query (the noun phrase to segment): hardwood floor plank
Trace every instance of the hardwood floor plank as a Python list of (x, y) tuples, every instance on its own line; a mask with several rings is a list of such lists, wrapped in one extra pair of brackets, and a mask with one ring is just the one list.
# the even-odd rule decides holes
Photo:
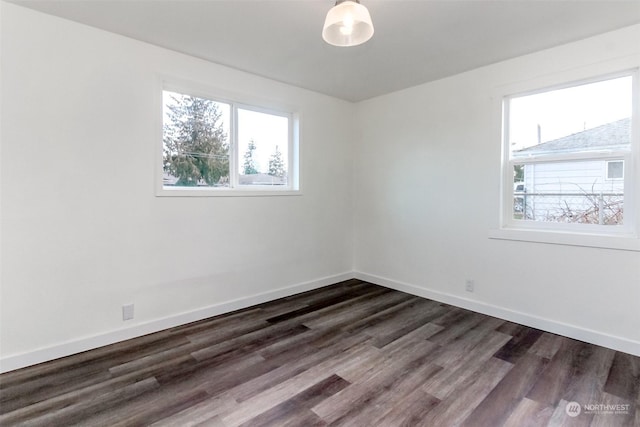
[(444, 327), (432, 323), (428, 323), (409, 332), (403, 336), (393, 341), (382, 347), (378, 347), (379, 342), (376, 342), (376, 347), (381, 348), (386, 353), (393, 353), (399, 348), (405, 347), (411, 342), (428, 340), (432, 336), (440, 332)]
[(546, 367), (548, 360), (532, 354), (527, 354), (520, 359), (515, 365), (482, 401), (471, 414), (463, 425), (465, 427), (488, 426), (496, 426), (504, 424), (507, 419), (533, 385), (540, 374)]
[[(581, 343), (576, 347), (582, 350), (574, 353), (574, 363), (571, 375), (567, 377), (565, 390), (561, 393), (562, 398), (559, 402), (550, 421), (550, 425), (567, 426), (587, 426), (591, 424), (595, 413), (584, 410), (585, 405), (599, 403), (615, 352), (611, 350), (585, 343)], [(577, 416), (573, 417), (567, 414), (565, 410), (568, 402), (575, 402), (583, 407), (583, 411)]]
[[(415, 297), (402, 293), (395, 293), (391, 294), (383, 293), (379, 293), (369, 298), (363, 299), (364, 304), (357, 300), (353, 305), (348, 302), (336, 306), (337, 310), (328, 307), (324, 312), (312, 313), (303, 319), (305, 325), (311, 328), (337, 328), (348, 327), (354, 323), (366, 317), (403, 303), (410, 300)], [(354, 333), (357, 331), (348, 331)]]
[(355, 298), (364, 296), (373, 293), (386, 293), (387, 290), (363, 288), (353, 288), (343, 293), (333, 296), (320, 298), (320, 299), (311, 303), (306, 307), (295, 310), (276, 316), (267, 319), (268, 322), (272, 323), (276, 323), (288, 320), (332, 306)]
[(408, 357), (414, 357), (431, 356), (434, 352), (438, 350), (438, 347), (432, 343), (425, 341), (414, 341), (412, 342), (407, 342), (405, 346), (396, 348), (392, 351), (380, 351), (372, 354), (368, 360), (364, 360), (357, 364), (351, 364), (350, 366), (337, 370), (338, 374), (352, 383), (358, 383), (368, 379), (377, 374), (388, 365), (393, 364), (402, 363)]
[(511, 336), (513, 336), (517, 335), (519, 331), (527, 327), (516, 323), (506, 321), (498, 328), (498, 332), (501, 332)]
[[(591, 348), (591, 355), (580, 367), (576, 374), (572, 377), (566, 392), (563, 397), (568, 401), (577, 402), (582, 405), (597, 403), (602, 394), (606, 380), (612, 364), (615, 351), (589, 344)], [(594, 414), (587, 414), (587, 411), (583, 411), (578, 418), (583, 419), (588, 419), (590, 423)]]
[(201, 402), (184, 409), (170, 416), (166, 417), (151, 424), (152, 427), (193, 427), (202, 424), (214, 426), (224, 426), (224, 424), (218, 415), (226, 411), (230, 411), (237, 403), (234, 399), (230, 398), (209, 397)]
[(303, 354), (298, 352), (294, 357), (287, 355), (281, 359), (277, 359), (279, 367), (260, 376), (245, 382), (225, 392), (226, 395), (233, 396), (238, 402), (242, 402), (298, 375), (322, 363), (323, 361), (331, 359), (357, 347), (363, 347), (369, 338), (365, 336), (349, 336), (331, 345), (321, 349), (317, 349), (312, 346), (308, 347), (308, 351)]
[(286, 297), (273, 301), (267, 302), (257, 306), (266, 309), (270, 309), (274, 307), (292, 307), (293, 304), (302, 303), (309, 305), (314, 303), (321, 299), (335, 296), (356, 290), (364, 291), (379, 290), (381, 287), (356, 279), (351, 279), (335, 284), (312, 290)]
[[(546, 426), (550, 420), (554, 412), (554, 408), (549, 406), (545, 406), (535, 401), (525, 398), (523, 398), (505, 422), (503, 427), (531, 427)], [(473, 419), (471, 415), (468, 420), (468, 421)]]
[(302, 426), (308, 425), (310, 419), (315, 419), (319, 421), (310, 410), (316, 404), (334, 395), (349, 386), (351, 384), (337, 375), (332, 375), (327, 378), (319, 382), (304, 390), (287, 400), (243, 423), (240, 427), (265, 427), (269, 426), (278, 427), (287, 424)]
[[(454, 392), (450, 393), (432, 410), (428, 412), (424, 418), (419, 421), (416, 425), (425, 427), (459, 425), (467, 419), (471, 413), (512, 368), (514, 365), (493, 357), (481, 364), (481, 368), (476, 370), (473, 375), (468, 378), (457, 387)], [(478, 425), (474, 427), (485, 427)]]
[(442, 305), (447, 309), (443, 315), (432, 321), (432, 322), (445, 328), (455, 325), (464, 320), (472, 316), (475, 313), (460, 308), (444, 304)]
[[(485, 362), (489, 360), (498, 348), (502, 347), (511, 337), (501, 333), (493, 333), (485, 340), (481, 342), (475, 347), (469, 350), (465, 355), (458, 358), (459, 363), (441, 371), (425, 383), (423, 387), (424, 391), (442, 400), (449, 396), (452, 393), (462, 384), (484, 367)], [(434, 363), (438, 364), (439, 356), (435, 356)], [(447, 352), (443, 349), (442, 354)]]
[[(347, 411), (334, 421), (328, 420), (324, 417), (321, 418), (326, 421), (331, 421), (331, 426), (356, 426), (379, 425), (379, 419), (383, 418), (386, 414), (420, 388), (422, 383), (443, 368), (435, 365), (421, 363), (417, 359), (415, 363), (409, 364), (404, 370), (386, 378), (383, 382), (378, 385), (371, 387), (354, 402)], [(368, 386), (363, 382), (362, 387)]]
[(526, 327), (524, 327), (514, 335), (512, 339), (495, 354), (496, 357), (511, 363), (516, 363), (520, 357), (524, 355), (542, 335), (544, 331)]
[(534, 344), (530, 348), (528, 352), (548, 359), (552, 359), (559, 350), (562, 343), (563, 337), (552, 333), (544, 332)]
[(261, 413), (274, 407), (296, 395), (299, 391), (311, 387), (319, 381), (333, 375), (336, 370), (366, 360), (367, 356), (380, 351), (365, 343), (354, 347), (334, 358), (326, 360), (315, 366), (240, 403), (233, 412), (222, 416), (222, 421), (230, 427), (238, 426)]
[(160, 387), (155, 378), (148, 378), (103, 394), (92, 399), (76, 399), (72, 402), (65, 401), (63, 405), (54, 405), (46, 401), (47, 411), (43, 411), (37, 404), (22, 410), (12, 412), (0, 418), (0, 426), (19, 425), (23, 427), (40, 426), (54, 426), (71, 425), (88, 418), (97, 412), (107, 410), (136, 396)]
[(262, 375), (277, 368), (277, 364), (265, 360), (257, 354), (251, 353), (242, 356), (225, 359), (222, 363), (218, 363), (214, 358), (203, 362), (197, 362), (183, 368), (164, 373), (157, 377), (161, 385), (166, 386), (180, 385), (186, 389), (193, 389), (198, 388), (206, 390), (210, 395), (214, 396), (228, 389), (236, 386), (256, 376)]
[[(3, 387), (0, 391), (0, 414), (12, 411), (20, 407), (39, 402), (51, 396), (60, 395), (88, 387), (94, 384), (111, 379), (113, 375), (107, 370), (112, 366), (132, 360), (143, 355), (153, 354), (158, 351), (188, 342), (184, 337), (171, 336), (164, 331), (154, 336), (149, 335), (140, 337), (140, 343), (130, 340), (110, 346), (83, 353), (1, 375), (0, 382)], [(72, 359), (77, 357), (77, 365), (73, 364)]]
[(400, 310), (393, 316), (386, 321), (373, 327), (367, 327), (367, 334), (375, 338), (374, 343), (378, 348), (385, 347), (390, 343), (423, 326), (439, 316), (446, 309), (439, 305), (429, 301), (426, 304), (422, 301), (415, 301)]
[(417, 297), (412, 296), (408, 296), (402, 299), (396, 304), (376, 311), (359, 318), (345, 327), (345, 330), (352, 333), (359, 332), (366, 329), (368, 334), (372, 336), (384, 331), (387, 328), (392, 328), (403, 320), (398, 317), (404, 315), (409, 311), (414, 312), (418, 309), (429, 310), (436, 307), (432, 301), (423, 300)]
[(367, 334), (357, 334), (345, 333), (339, 328), (314, 328), (300, 334), (287, 337), (279, 341), (270, 344), (261, 349), (259, 352), (265, 359), (275, 358), (279, 360), (295, 359), (300, 354), (304, 355), (311, 351), (315, 351), (336, 345), (340, 345), (341, 340), (343, 343), (342, 348), (347, 348), (352, 345), (351, 342), (354, 338), (359, 341), (366, 341), (371, 339)]
[(529, 399), (536, 401), (546, 406), (555, 407), (562, 398), (572, 378), (577, 372), (579, 368), (590, 355), (592, 351), (591, 347), (584, 343), (563, 337), (559, 349), (551, 360), (550, 364), (527, 395)]
[(448, 320), (440, 321), (440, 322), (436, 319), (432, 322), (446, 327), (445, 329), (429, 338), (430, 341), (440, 345), (446, 345), (455, 340), (460, 336), (466, 333), (470, 329), (475, 327), (482, 322), (487, 319), (487, 316), (477, 313), (473, 313), (469, 314), (465, 313), (460, 317), (456, 323), (450, 324)]
[(616, 352), (603, 390), (608, 393), (633, 402), (640, 397), (640, 358), (621, 352)]
[(196, 360), (201, 361), (231, 352), (235, 352), (240, 347), (242, 351), (247, 352), (263, 348), (285, 337), (289, 337), (296, 334), (301, 334), (309, 330), (305, 325), (291, 325), (287, 323), (258, 330), (227, 341), (194, 351), (191, 354)]
[(14, 422), (14, 420), (24, 420), (30, 417), (40, 416), (48, 412), (57, 411), (63, 408), (78, 404), (85, 400), (89, 400), (110, 394), (122, 389), (136, 389), (140, 383), (145, 384), (150, 381), (154, 384), (158, 384), (154, 374), (165, 368), (167, 363), (172, 365), (177, 362), (173, 360), (162, 365), (158, 365), (146, 368), (145, 370), (128, 375), (109, 379), (109, 380), (96, 383), (84, 388), (75, 390), (62, 394), (53, 394), (51, 397), (6, 413), (0, 416), (0, 424)]
[(434, 409), (441, 401), (420, 389), (417, 389), (392, 408), (380, 418), (372, 425), (379, 426), (387, 426), (410, 427), (417, 426), (426, 418), (428, 413)]
[(188, 335), (195, 335), (202, 332), (212, 332), (232, 328), (236, 326), (248, 323), (254, 323), (257, 321), (263, 321), (266, 316), (264, 310), (255, 306), (249, 308), (243, 309), (228, 313), (219, 315), (201, 320), (178, 326), (169, 329), (170, 333), (183, 336)]
[[(118, 415), (118, 419), (105, 425), (112, 427), (146, 426), (159, 420), (166, 418), (206, 400), (210, 396), (205, 392), (201, 390), (175, 392), (171, 392), (165, 389), (160, 389), (144, 396), (144, 400), (138, 401), (134, 410), (128, 416)], [(95, 425), (94, 420), (89, 419), (88, 422)]]
[(108, 370), (104, 369), (99, 371), (86, 373), (80, 377), (77, 373), (67, 374), (69, 370), (62, 371), (60, 375), (44, 377), (48, 379), (46, 380), (39, 378), (31, 379), (23, 384), (21, 383), (16, 383), (12, 386), (2, 390), (2, 397), (0, 400), (0, 415), (7, 413), (26, 406), (32, 405), (49, 398), (54, 395), (60, 395), (72, 392), (72, 391), (86, 388), (98, 383), (107, 381), (113, 377)]
[(229, 340), (241, 338), (242, 336), (253, 332), (257, 333), (272, 326), (273, 325), (261, 319), (246, 320), (240, 319), (238, 324), (233, 323), (222, 326), (212, 326), (208, 329), (199, 331), (196, 333), (187, 332), (186, 336), (189, 342), (194, 343), (198, 343), (205, 342), (211, 345), (222, 343)]
[(511, 338), (504, 334), (494, 331), (503, 323), (502, 319), (488, 318), (480, 322), (452, 340), (449, 344), (444, 347), (442, 351), (433, 362), (446, 368), (451, 368), (461, 364), (463, 359), (468, 358), (470, 353), (481, 343), (488, 339), (491, 336), (501, 337), (501, 341), (507, 342)]
[[(383, 398), (384, 391), (398, 388), (404, 381), (406, 387), (412, 387), (416, 388), (434, 374), (439, 371), (441, 367), (424, 363), (429, 359), (430, 351), (419, 345), (427, 343), (416, 343), (412, 351), (399, 352), (395, 357), (388, 357), (371, 365), (365, 373), (356, 376), (352, 379), (346, 376), (352, 385), (328, 399), (313, 407), (313, 411), (326, 422), (333, 423), (342, 418), (339, 424), (343, 423), (345, 418), (352, 417), (371, 405), (375, 406), (375, 402)], [(421, 375), (414, 377), (416, 372)], [(341, 375), (341, 371), (337, 372)]]
[[(213, 417), (208, 419), (200, 423), (194, 425), (197, 427), (227, 427), (225, 423), (221, 420), (219, 416), (215, 416)], [(170, 426), (176, 427), (179, 425), (175, 424), (174, 424)]]

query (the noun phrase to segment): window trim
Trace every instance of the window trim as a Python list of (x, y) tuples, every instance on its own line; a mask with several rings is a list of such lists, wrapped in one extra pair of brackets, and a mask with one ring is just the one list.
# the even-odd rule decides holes
[[(155, 195), (161, 197), (235, 197), (294, 196), (303, 194), (300, 187), (300, 156), (299, 141), (301, 116), (295, 107), (272, 101), (245, 96), (223, 90), (219, 90), (207, 85), (159, 75), (154, 86), (157, 109), (156, 132), (156, 144), (157, 148), (155, 182)], [(163, 91), (170, 91), (210, 100), (219, 103), (230, 105), (229, 142), (230, 147), (229, 160), (230, 167), (229, 174), (230, 187), (165, 187), (162, 182), (163, 172)], [(287, 169), (289, 174), (286, 186), (278, 187), (266, 185), (238, 185), (239, 155), (237, 151), (238, 122), (237, 109), (247, 110), (284, 117), (288, 118), (288, 138)]]
[[(626, 250), (640, 251), (639, 233), (640, 229), (640, 158), (640, 57), (635, 55), (612, 61), (541, 76), (524, 81), (513, 83), (495, 88), (493, 96), (496, 138), (500, 138), (501, 155), (500, 172), (499, 213), (496, 226), (490, 227), (489, 234), (490, 239), (508, 240)], [(520, 221), (513, 219), (513, 165), (508, 144), (508, 104), (506, 99), (570, 87), (578, 85), (602, 81), (625, 76), (632, 76), (632, 140), (631, 149), (624, 152), (603, 150), (595, 153), (584, 153), (569, 156), (573, 160), (587, 160), (591, 158), (618, 160), (622, 159), (625, 164), (624, 184), (625, 188), (625, 223), (618, 227), (583, 224), (569, 224)], [(529, 159), (525, 162), (514, 162), (518, 164), (567, 160), (567, 156), (561, 155), (537, 159)]]

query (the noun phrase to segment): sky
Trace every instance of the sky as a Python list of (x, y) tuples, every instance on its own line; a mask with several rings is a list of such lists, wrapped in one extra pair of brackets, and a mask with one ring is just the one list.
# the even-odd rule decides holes
[(545, 142), (565, 136), (631, 116), (632, 108), (632, 76), (618, 78), (535, 94), (511, 98), (510, 102), (509, 139), (513, 151), (538, 144), (538, 124), (541, 128), (541, 141)]

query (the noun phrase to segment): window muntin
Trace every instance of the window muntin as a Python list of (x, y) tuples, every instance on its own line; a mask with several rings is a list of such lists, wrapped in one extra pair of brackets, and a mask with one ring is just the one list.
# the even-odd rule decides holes
[(505, 223), (509, 226), (531, 228), (539, 227), (575, 231), (578, 224), (586, 225), (593, 231), (599, 228), (611, 230), (611, 226), (623, 227), (625, 210), (628, 204), (630, 191), (622, 177), (613, 180), (609, 177), (620, 172), (616, 169), (623, 163), (630, 164), (632, 149), (631, 132), (634, 76), (629, 74), (506, 97), (503, 104), (504, 120), (504, 146), (507, 151), (504, 172), (505, 188), (514, 190), (507, 196), (505, 191), (504, 210)]
[(293, 114), (192, 94), (181, 90), (166, 90), (162, 91), (163, 111), (163, 128), (162, 183), (158, 195), (252, 195), (256, 191), (261, 194), (268, 194), (272, 191), (282, 194), (297, 191), (297, 168), (295, 164)]

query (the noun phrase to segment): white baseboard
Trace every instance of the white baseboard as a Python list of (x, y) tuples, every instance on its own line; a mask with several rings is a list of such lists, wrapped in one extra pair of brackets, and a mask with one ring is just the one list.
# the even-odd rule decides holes
[(389, 288), (463, 308), (520, 324), (575, 339), (635, 355), (640, 357), (640, 342), (627, 339), (580, 327), (493, 305), (460, 297), (455, 295), (432, 290), (382, 277), (361, 272), (354, 272), (354, 276), (358, 279)]
[(7, 356), (0, 359), (0, 373), (6, 372), (71, 355), (103, 346), (167, 329), (203, 319), (277, 299), (351, 279), (355, 276), (351, 271), (345, 273), (329, 276), (270, 291), (209, 306), (204, 308), (134, 325), (130, 327), (79, 339), (25, 353)]

